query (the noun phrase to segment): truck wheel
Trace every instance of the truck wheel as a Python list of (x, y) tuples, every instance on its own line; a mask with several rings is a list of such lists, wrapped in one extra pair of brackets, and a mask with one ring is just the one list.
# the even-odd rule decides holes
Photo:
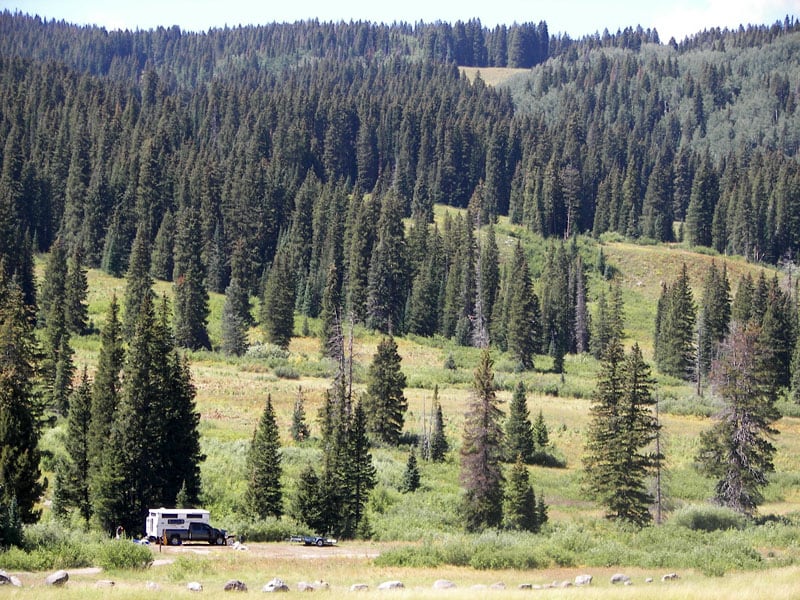
[(170, 543), (171, 545), (176, 546), (181, 545), (181, 539), (179, 535), (173, 535), (170, 539)]
[(316, 546), (321, 547), (324, 545), (324, 542), (322, 538), (320, 538), (316, 540)]
[(218, 536), (216, 539), (216, 544), (219, 545), (225, 545), (225, 540), (222, 536)]

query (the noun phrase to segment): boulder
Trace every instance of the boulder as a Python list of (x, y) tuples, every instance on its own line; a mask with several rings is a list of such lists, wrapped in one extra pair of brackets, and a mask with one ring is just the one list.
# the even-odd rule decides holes
[(497, 582), (495, 583), (490, 585), (488, 589), (495, 590), (504, 590), (506, 589), (506, 585), (502, 582)]
[(611, 584), (630, 584), (630, 578), (626, 575), (619, 573), (615, 573), (617, 574), (612, 575), (610, 580)]
[(302, 581), (297, 584), (297, 590), (301, 592), (311, 592), (315, 591), (315, 586), (314, 588), (313, 584), (306, 582)]
[(45, 580), (45, 584), (55, 586), (62, 586), (69, 580), (69, 576), (67, 572), (63, 570), (60, 570), (48, 576)]
[(247, 587), (245, 583), (239, 580), (230, 580), (225, 583), (223, 590), (226, 591), (236, 591), (245, 592), (247, 591)]
[(353, 592), (367, 591), (370, 589), (369, 588), (368, 584), (364, 583), (357, 583), (352, 585), (351, 584), (350, 591)]
[(531, 590), (533, 589), (533, 585), (529, 583), (522, 583), (518, 585), (518, 589), (523, 590)]
[(380, 584), (377, 588), (379, 590), (387, 590), (404, 589), (404, 584), (400, 581), (387, 581)]
[(145, 585), (145, 588), (150, 591), (156, 591), (160, 590), (160, 586), (155, 582), (151, 581), (147, 581)]
[(583, 586), (591, 584), (593, 579), (592, 575), (586, 574), (576, 576), (576, 577), (574, 582), (576, 586)]
[(194, 581), (193, 582), (189, 582), (187, 585), (187, 590), (195, 592), (201, 592), (203, 589), (202, 583)]
[(278, 578), (274, 578), (262, 587), (262, 592), (288, 592), (289, 588), (284, 581)]
[(661, 580), (663, 582), (667, 581), (676, 580), (680, 578), (678, 574), (673, 572), (674, 573), (669, 573), (662, 576)]
[(569, 588), (573, 586), (573, 583), (570, 581), (564, 581), (560, 583), (558, 587), (563, 588)]
[(0, 586), (5, 585), (11, 585), (15, 587), (21, 587), (21, 582), (16, 576), (10, 575), (4, 571), (0, 569)]
[(98, 580), (95, 584), (96, 589), (97, 588), (112, 588), (115, 586), (115, 582), (111, 580)]
[(652, 577), (649, 577), (645, 578), (645, 583), (653, 583), (653, 579)]
[(439, 590), (456, 588), (456, 584), (451, 581), (444, 579), (439, 579), (434, 582), (432, 587)]

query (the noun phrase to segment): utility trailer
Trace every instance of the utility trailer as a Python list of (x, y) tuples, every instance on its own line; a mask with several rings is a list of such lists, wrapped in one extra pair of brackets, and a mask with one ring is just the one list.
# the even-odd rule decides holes
[(169, 509), (163, 508), (150, 509), (146, 522), (146, 536), (152, 542), (174, 545), (180, 545), (185, 542), (205, 542), (218, 545), (227, 545), (227, 532), (213, 527), (209, 524), (210, 516), (209, 511), (200, 509)]
[(316, 535), (292, 535), (289, 541), (301, 543), (306, 546), (315, 546), (319, 547), (328, 546), (333, 546), (337, 544), (337, 540)]

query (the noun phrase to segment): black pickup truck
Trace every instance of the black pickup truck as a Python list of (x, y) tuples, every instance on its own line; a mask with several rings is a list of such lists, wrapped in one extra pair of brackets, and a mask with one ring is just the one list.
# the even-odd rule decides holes
[(222, 545), (226, 545), (227, 541), (226, 531), (215, 528), (206, 523), (198, 522), (190, 522), (187, 529), (164, 529), (164, 540), (171, 545), (180, 545), (185, 542), (206, 542), (210, 544)]

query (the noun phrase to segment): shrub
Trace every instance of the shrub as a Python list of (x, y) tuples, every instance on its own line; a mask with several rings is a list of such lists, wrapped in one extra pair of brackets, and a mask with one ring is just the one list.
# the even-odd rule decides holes
[(278, 377), (282, 379), (288, 379), (295, 380), (300, 378), (299, 374), (293, 367), (286, 365), (279, 365), (274, 368), (274, 374)]
[(291, 535), (310, 534), (314, 533), (306, 526), (301, 524), (289, 517), (283, 517), (279, 519), (269, 517), (262, 520), (247, 520), (229, 523), (229, 532), (239, 538), (251, 542), (271, 542), (286, 541)]
[(153, 559), (152, 551), (149, 546), (139, 544), (126, 540), (110, 540), (97, 545), (97, 550), (95, 554), (95, 564), (107, 570), (114, 569), (143, 569), (148, 567), (152, 563)]
[(705, 505), (695, 505), (683, 508), (672, 516), (671, 521), (674, 525), (685, 527), (691, 530), (707, 532), (734, 529), (743, 529), (746, 524), (746, 517), (730, 509), (718, 506)]

